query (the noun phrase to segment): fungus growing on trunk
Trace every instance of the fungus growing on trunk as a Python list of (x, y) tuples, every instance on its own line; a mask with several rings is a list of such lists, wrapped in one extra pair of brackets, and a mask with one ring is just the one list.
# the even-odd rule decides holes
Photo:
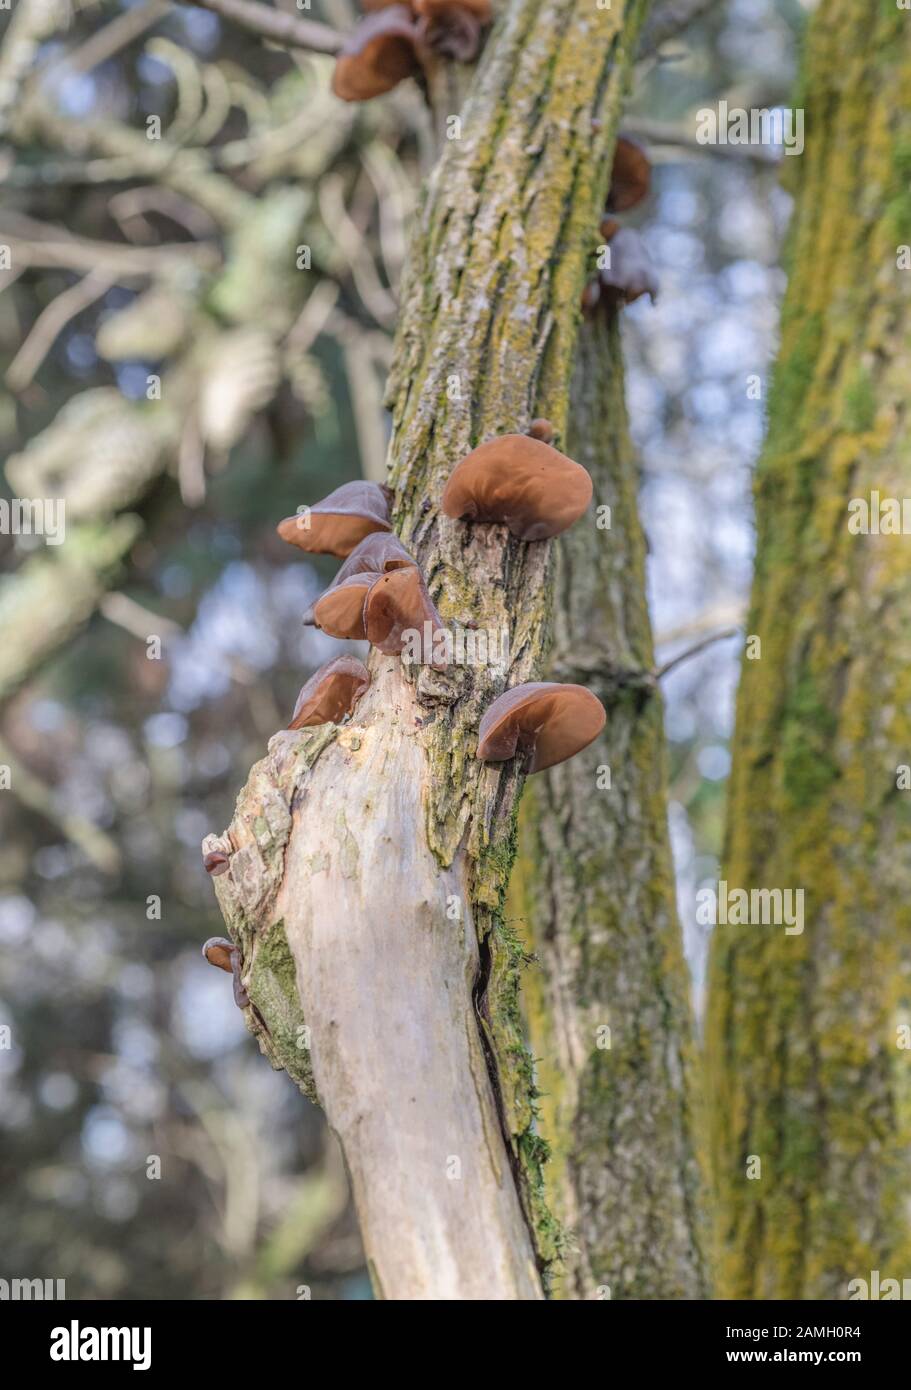
[(370, 675), (361, 661), (351, 656), (341, 656), (321, 667), (301, 689), (294, 710), (289, 731), (326, 723), (338, 723), (352, 711), (370, 683)]
[(529, 774), (541, 771), (573, 756), (591, 743), (603, 729), (606, 721), (606, 711), (595, 695), (582, 686), (549, 682), (520, 684), (499, 696), (486, 711), (480, 723), (477, 756), (481, 761), (498, 762), (508, 760), (518, 753), (526, 756), (525, 772)]
[(449, 517), (468, 521), (505, 524), (515, 537), (527, 541), (547, 539), (564, 531), (582, 515), (591, 500), (593, 482), (585, 469), (547, 444), (528, 435), (510, 435), (499, 437), (480, 445), (456, 466), (443, 493), (442, 510)]
[(329, 554), (344, 558), (370, 533), (390, 532), (388, 490), (376, 483), (358, 480), (341, 485), (320, 502), (280, 522), (276, 530), (282, 539), (307, 552)]
[(332, 91), (343, 100), (351, 102), (364, 101), (392, 90), (398, 83), (420, 71), (421, 35), (413, 14), (407, 5), (395, 3), (376, 10), (362, 18), (346, 40), (338, 55), (331, 82)]
[(226, 872), (230, 866), (229, 856), (221, 851), (210, 851), (204, 855), (203, 862), (206, 872), (213, 876), (217, 876)]
[(538, 417), (531, 422), (527, 432), (529, 436), (546, 444), (552, 444), (556, 435), (556, 430), (552, 422), (542, 417)]
[(341, 582), (334, 583), (313, 605), (313, 620), (316, 626), (331, 636), (345, 639), (364, 640), (366, 636), (364, 613), (365, 603), (371, 587), (382, 576), (368, 572), (363, 572), (349, 576)]
[(636, 141), (622, 134), (617, 139), (606, 206), (607, 212), (618, 212), (627, 211), (641, 202), (650, 191), (651, 165), (644, 148)]
[(599, 273), (601, 299), (612, 307), (631, 303), (647, 293), (654, 302), (659, 289), (659, 280), (644, 240), (640, 234), (631, 228), (619, 228), (610, 242), (611, 262), (610, 267), (601, 269)]
[[(354, 548), (340, 568), (335, 578), (321, 597), (325, 598), (333, 590), (355, 575), (369, 573), (377, 575), (399, 568), (413, 566), (417, 563), (402, 544), (398, 537), (390, 533), (377, 532), (368, 536)], [(315, 612), (318, 599), (305, 612), (303, 619), (304, 625), (318, 625)]]
[[(368, 591), (364, 607), (364, 623), (367, 640), (384, 654), (401, 654), (405, 644), (405, 634), (409, 632), (424, 636), (426, 623), (430, 623), (430, 638), (443, 628), (442, 619), (433, 604), (420, 569), (415, 565), (394, 570), (375, 579)], [(437, 665), (433, 660), (426, 664)]]
[(238, 1007), (245, 1008), (249, 1002), (248, 996), (241, 980), (242, 963), (240, 950), (232, 941), (221, 937), (211, 937), (202, 946), (202, 954), (209, 963), (232, 974), (234, 998)]
[(460, 62), (471, 62), (478, 56), (483, 28), (490, 23), (492, 15), (490, 0), (414, 0), (414, 9), (419, 17), (422, 38), (428, 48), (444, 56)]

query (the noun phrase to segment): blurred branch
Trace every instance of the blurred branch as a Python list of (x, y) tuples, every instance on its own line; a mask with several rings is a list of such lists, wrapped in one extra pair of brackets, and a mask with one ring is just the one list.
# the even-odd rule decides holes
[(5, 135), (11, 123), (11, 114), (16, 107), (21, 89), (29, 73), (41, 45), (68, 22), (69, 8), (64, 0), (19, 0), (6, 31), (0, 52), (0, 135)]
[(339, 343), (342, 349), (361, 462), (362, 475), (373, 482), (386, 483), (387, 432), (385, 427), (383, 405), (383, 393), (375, 367), (375, 358), (370, 339), (373, 335), (365, 334), (360, 325), (337, 310), (330, 316), (327, 327)]
[(380, 325), (389, 326), (396, 320), (397, 302), (393, 293), (381, 284), (373, 257), (362, 232), (349, 215), (343, 200), (343, 177), (337, 173), (323, 177), (318, 188), (319, 209), (326, 228), (332, 230), (338, 245), (347, 260), (357, 289), (363, 303)]
[(676, 655), (657, 669), (654, 676), (655, 680), (659, 680), (681, 664), (689, 660), (716, 643), (739, 634), (739, 628), (733, 627), (709, 635)]
[(204, 269), (218, 266), (220, 256), (216, 244), (182, 243), (166, 244), (141, 248), (75, 236), (63, 229), (14, 212), (0, 212), (0, 233), (13, 249), (13, 262), (29, 267), (64, 268), (87, 272), (102, 270), (109, 274), (115, 283), (121, 278), (157, 276), (176, 263), (197, 265)]
[(718, 626), (717, 624), (742, 626), (746, 616), (744, 601), (732, 601), (711, 606), (688, 621), (674, 628), (657, 633), (654, 638), (655, 647), (660, 648), (676, 642), (696, 638)]
[(10, 789), (22, 804), (59, 827), (67, 839), (84, 853), (87, 859), (104, 874), (116, 876), (121, 868), (121, 853), (116, 843), (102, 830), (92, 822), (77, 814), (63, 810), (55, 802), (53, 789), (32, 773), (18, 760), (14, 751), (4, 740), (0, 739), (0, 761), (11, 767)]
[(22, 565), (0, 582), (0, 700), (5, 699), (27, 680), (42, 663), (81, 629), (91, 616), (138, 535), (142, 525), (137, 517), (129, 514), (99, 524), (70, 527), (64, 546), (46, 548), (28, 557)]
[(213, 12), (248, 32), (279, 45), (332, 55), (338, 53), (346, 37), (323, 23), (302, 19), (253, 0), (194, 0), (197, 5)]
[(644, 26), (639, 49), (639, 58), (653, 55), (664, 42), (680, 34), (688, 25), (701, 17), (717, 4), (720, 0), (666, 0), (653, 9)]
[(121, 14), (93, 33), (82, 44), (62, 55), (57, 55), (37, 69), (31, 81), (51, 84), (67, 76), (88, 73), (117, 54), (169, 13), (172, 7), (168, 0), (146, 0)]
[(180, 625), (165, 616), (146, 608), (120, 591), (105, 594), (99, 605), (100, 614), (110, 622), (122, 628), (143, 642), (147, 642), (150, 637), (176, 638), (185, 635)]
[(780, 161), (780, 151), (777, 147), (754, 144), (711, 144), (699, 142), (693, 134), (678, 123), (657, 121), (644, 118), (632, 118), (624, 121), (624, 132), (648, 144), (650, 150), (662, 145), (684, 148), (698, 154), (751, 162), (765, 167), (776, 166)]
[(279, 1222), (258, 1246), (251, 1271), (244, 1275), (228, 1296), (233, 1299), (256, 1299), (269, 1297), (278, 1282), (291, 1274), (320, 1242), (345, 1211), (348, 1195), (348, 1189), (340, 1159), (335, 1153), (327, 1154), (324, 1164), (316, 1171), (301, 1178)]
[(116, 273), (98, 268), (91, 271), (75, 284), (57, 295), (40, 313), (6, 373), (6, 382), (13, 391), (20, 392), (30, 383), (64, 327), (81, 312), (102, 297), (116, 281)]
[(111, 196), (108, 201), (108, 211), (118, 223), (126, 236), (128, 224), (137, 222), (151, 241), (152, 231), (144, 216), (146, 212), (153, 211), (184, 227), (195, 240), (204, 241), (218, 234), (218, 225), (209, 214), (173, 190), (154, 185), (128, 189)]

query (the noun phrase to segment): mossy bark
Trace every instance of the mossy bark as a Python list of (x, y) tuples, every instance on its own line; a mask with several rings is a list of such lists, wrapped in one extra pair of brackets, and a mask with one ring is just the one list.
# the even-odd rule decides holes
[[(502, 905), (514, 852), (519, 769), (479, 765), (474, 756), (479, 715), (503, 688), (538, 674), (549, 629), (551, 546), (518, 544), (501, 528), (466, 526), (440, 517), (438, 500), (453, 465), (474, 445), (498, 433), (521, 430), (539, 413), (565, 425), (580, 293), (608, 183), (616, 121), (645, 5), (625, 0), (601, 10), (586, 0), (513, 0), (494, 29), (462, 116), (460, 138), (450, 141), (430, 181), (416, 229), (389, 392), (394, 424), (391, 457), (397, 528), (423, 566), (447, 628), (474, 627), (510, 637), (506, 660), (408, 676), (398, 660), (373, 657), (374, 684), (339, 737), (281, 736), (252, 774), (222, 845), (231, 853), (231, 869), (216, 881), (220, 904), (243, 950), (250, 1020), (271, 1056), (318, 1094), (345, 1149), (376, 1287), (392, 1297), (536, 1297), (559, 1240), (542, 1199), (532, 1063), (523, 1043), (517, 996), (522, 950), (503, 920)], [(303, 1023), (290, 1024), (286, 989), (258, 991), (257, 955), (279, 926), (289, 944)], [(282, 1036), (311, 1051), (312, 1074), (283, 1052)], [(444, 1164), (456, 1156), (471, 1182), (442, 1183)]]
[(911, 761), (911, 554), (908, 535), (852, 534), (848, 527), (850, 499), (909, 495), (911, 472), (907, 403), (911, 366), (911, 272), (897, 269), (897, 247), (911, 242), (911, 21), (890, 2), (860, 7), (851, 0), (830, 0), (809, 22), (800, 105), (806, 112), (806, 153), (785, 163), (796, 193), (780, 351), (772, 386), (768, 435), (756, 482), (757, 559), (748, 632), (761, 638), (760, 658), (743, 660), (724, 869), (729, 888), (804, 890), (803, 934), (770, 925), (717, 926), (712, 949), (706, 1045), (718, 1222), (719, 1293), (733, 1298), (847, 1298), (851, 1279), (904, 1276), (911, 1267), (911, 1070), (902, 1032), (911, 1010), (911, 794), (900, 789), (898, 769)]
[(519, 852), (508, 899), (518, 929), (537, 962), (527, 970), (525, 996), (542, 1100), (542, 1133), (552, 1143), (553, 1159), (547, 1170), (547, 1196), (575, 1238), (557, 1296), (674, 1299), (705, 1297), (693, 1089), (693, 1042), (668, 834), (663, 706), (652, 674), (653, 654), (645, 590), (645, 544), (637, 509), (638, 471), (627, 428), (618, 322), (599, 315), (580, 329), (566, 448), (591, 471), (600, 519), (610, 527), (576, 527), (559, 540), (551, 678), (583, 683), (601, 698), (609, 714), (604, 734), (577, 758), (530, 780), (521, 806)]

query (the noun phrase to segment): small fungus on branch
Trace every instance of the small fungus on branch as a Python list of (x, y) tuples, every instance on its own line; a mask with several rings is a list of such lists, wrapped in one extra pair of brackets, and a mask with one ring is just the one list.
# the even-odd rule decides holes
[(627, 211), (637, 205), (649, 194), (651, 176), (651, 164), (643, 147), (636, 141), (621, 133), (617, 139), (606, 206), (606, 211), (610, 213)]
[(645, 242), (641, 235), (631, 228), (619, 228), (610, 242), (611, 265), (599, 271), (601, 301), (612, 307), (630, 304), (647, 293), (653, 302), (659, 292), (659, 279)]
[(203, 862), (206, 872), (211, 875), (217, 876), (226, 872), (230, 866), (230, 861), (228, 855), (221, 851), (210, 851), (204, 855)]
[(525, 772), (529, 774), (541, 771), (570, 758), (594, 741), (606, 723), (606, 713), (601, 701), (583, 686), (550, 682), (519, 684), (497, 698), (486, 711), (480, 723), (477, 756), (481, 761), (502, 762), (518, 754), (525, 754)]
[(343, 639), (364, 640), (366, 636), (364, 613), (365, 604), (369, 591), (380, 575), (368, 571), (351, 575), (340, 582), (334, 583), (313, 605), (313, 623), (328, 635)]
[(362, 18), (346, 40), (337, 58), (331, 84), (332, 91), (343, 100), (351, 102), (364, 101), (392, 90), (398, 83), (420, 71), (419, 51), (421, 46), (420, 31), (412, 13), (407, 5), (395, 3), (378, 9)]
[(375, 532), (368, 536), (353, 549), (339, 570), (329, 587), (304, 614), (303, 624), (322, 626), (316, 619), (316, 604), (353, 576), (363, 574), (379, 575), (397, 569), (416, 565), (416, 561), (405, 548), (397, 536), (391, 533)]
[(289, 730), (298, 730), (306, 727), (328, 723), (338, 724), (346, 715), (350, 714), (370, 684), (370, 675), (361, 661), (351, 656), (341, 656), (323, 666), (305, 683), (298, 696)]
[(512, 434), (499, 437), (480, 445), (456, 466), (443, 492), (442, 509), (449, 518), (506, 525), (514, 536), (525, 541), (543, 540), (562, 533), (584, 513), (592, 497), (592, 481), (585, 469), (541, 440), (525, 435)]
[(368, 591), (364, 607), (364, 625), (368, 642), (385, 654), (401, 654), (405, 644), (405, 634), (409, 632), (423, 635), (425, 622), (430, 624), (431, 637), (443, 628), (442, 619), (433, 604), (420, 569), (416, 566), (395, 570), (377, 578)]
[(388, 489), (376, 483), (359, 480), (342, 485), (317, 504), (283, 520), (276, 529), (282, 539), (307, 552), (329, 554), (344, 558), (370, 533), (390, 531)]
[(221, 937), (211, 937), (202, 946), (202, 954), (209, 963), (232, 974), (234, 999), (239, 1008), (245, 1008), (250, 1001), (241, 979), (242, 962), (240, 950), (232, 941)]

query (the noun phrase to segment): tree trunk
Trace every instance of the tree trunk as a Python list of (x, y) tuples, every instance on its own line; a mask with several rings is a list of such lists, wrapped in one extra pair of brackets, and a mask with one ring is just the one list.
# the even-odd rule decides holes
[(907, 496), (911, 474), (906, 421), (911, 337), (911, 274), (897, 269), (897, 248), (911, 240), (911, 109), (911, 24), (893, 5), (860, 8), (850, 0), (831, 0), (809, 24), (804, 74), (806, 153), (788, 169), (798, 181), (779, 357), (773, 384), (768, 438), (757, 476), (757, 561), (748, 633), (761, 639), (760, 657), (749, 639), (740, 688), (725, 861), (729, 890), (803, 890), (805, 929), (780, 925), (718, 925), (713, 942), (707, 1041), (722, 1296), (741, 1298), (847, 1298), (851, 1279), (907, 1275), (911, 1258), (908, 1194), (911, 1177), (911, 1076), (904, 1034), (911, 1006), (911, 808), (897, 769), (911, 761), (911, 565), (907, 537), (849, 532), (850, 500)]
[(530, 1035), (542, 1091), (543, 1131), (555, 1146), (547, 1190), (559, 1216), (574, 1230), (577, 1245), (558, 1290), (563, 1297), (603, 1297), (673, 1299), (705, 1297), (692, 1090), (692, 1037), (667, 825), (666, 776), (662, 702), (652, 675), (653, 655), (645, 589), (645, 545), (637, 510), (638, 470), (627, 431), (619, 327), (599, 317), (582, 325), (572, 391), (568, 449), (593, 475), (596, 507), (609, 506), (610, 529), (575, 528), (559, 540), (551, 677), (584, 683), (598, 694), (609, 712), (605, 734), (575, 759), (531, 780), (521, 803), (519, 855), (509, 898), (541, 969), (528, 971), (526, 993)]
[(431, 179), (412, 247), (389, 395), (395, 425), (391, 449), (398, 530), (423, 566), (447, 628), (467, 625), (509, 636), (509, 659), (498, 665), (453, 665), (442, 675), (424, 667), (413, 681), (398, 660), (372, 655), (373, 684), (344, 729), (276, 737), (244, 790), (223, 844), (231, 853), (231, 870), (216, 880), (220, 903), (242, 952), (250, 1021), (266, 1051), (322, 1103), (345, 1152), (375, 1287), (390, 1298), (537, 1298), (558, 1237), (542, 1199), (532, 1064), (522, 1040), (516, 993), (522, 950), (502, 920), (502, 904), (514, 850), (516, 802), (522, 779), (515, 765), (483, 766), (473, 757), (480, 714), (506, 686), (535, 677), (549, 622), (550, 545), (516, 543), (503, 528), (465, 526), (438, 515), (438, 499), (453, 465), (479, 441), (524, 427), (538, 413), (564, 427), (580, 292), (607, 186), (616, 120), (644, 5), (620, 0), (602, 11), (587, 0), (514, 0), (496, 26), (462, 117), (461, 138), (451, 140)]

